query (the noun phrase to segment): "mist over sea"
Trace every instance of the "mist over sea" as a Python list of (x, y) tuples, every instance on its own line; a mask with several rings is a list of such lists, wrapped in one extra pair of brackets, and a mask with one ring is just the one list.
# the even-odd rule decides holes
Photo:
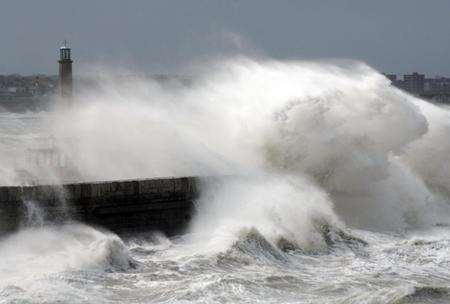
[(59, 183), (66, 180), (51, 166), (27, 162), (26, 151), (42, 144), (44, 137), (69, 158), (77, 179), (87, 181), (170, 176), (215, 176), (202, 181), (200, 197), (195, 203), (197, 212), (185, 234), (169, 238), (158, 232), (141, 233), (122, 238), (110, 232), (71, 221), (61, 224), (49, 223), (38, 202), (25, 202), (27, 219), (19, 231), (0, 239), (0, 303), (450, 303), (450, 114), (448, 108), (439, 107), (407, 94), (392, 86), (384, 76), (364, 63), (353, 61), (321, 62), (287, 61), (235, 57), (190, 68), (193, 83), (184, 85), (177, 82), (165, 84), (137, 78), (132, 82), (118, 82), (105, 70), (99, 71), (100, 87), (80, 91), (71, 109), (57, 108), (48, 112), (0, 113), (0, 185), (26, 185), (22, 172), (42, 180)]

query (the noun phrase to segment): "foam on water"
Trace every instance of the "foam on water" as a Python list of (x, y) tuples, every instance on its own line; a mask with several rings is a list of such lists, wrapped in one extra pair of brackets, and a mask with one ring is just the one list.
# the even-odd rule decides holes
[(53, 145), (70, 156), (70, 164), (82, 180), (98, 180), (180, 175), (215, 176), (204, 180), (196, 206), (198, 211), (186, 236), (169, 240), (161, 236), (147, 236), (125, 243), (115, 235), (77, 224), (57, 225), (42, 222), (35, 204), (28, 203), (28, 223), (24, 229), (0, 241), (0, 295), (9, 301), (41, 302), (66, 301), (85, 303), (114, 302), (250, 302), (256, 298), (263, 302), (390, 303), (412, 299), (419, 302), (424, 296), (447, 298), (449, 252), (448, 241), (450, 161), (449, 112), (393, 88), (384, 76), (361, 62), (314, 62), (261, 60), (240, 57), (206, 64), (201, 68), (189, 70), (193, 80), (189, 85), (170, 83), (165, 85), (142, 79), (118, 83), (103, 70), (97, 90), (84, 89), (75, 99), (73, 109), (55, 109), (53, 113), (1, 114), (0, 149), (0, 184), (15, 184), (23, 182), (16, 169), (25, 169), (32, 175), (59, 182), (60, 177), (53, 167), (34, 166), (16, 162), (23, 150), (32, 147), (34, 138), (51, 135)]
[(127, 251), (122, 242), (116, 235), (99, 231), (93, 228), (78, 224), (70, 225), (26, 228), (17, 233), (2, 239), (0, 246), (2, 257), (0, 264), (0, 281), (1, 286), (13, 285), (24, 286), (49, 275), (66, 271), (77, 270), (97, 269), (104, 270), (110, 267), (129, 268), (129, 259)]

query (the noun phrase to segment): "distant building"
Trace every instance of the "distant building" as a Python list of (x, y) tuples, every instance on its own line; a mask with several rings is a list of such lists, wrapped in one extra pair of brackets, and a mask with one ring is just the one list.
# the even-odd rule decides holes
[(403, 79), (402, 88), (407, 91), (413, 94), (419, 95), (424, 92), (425, 84), (425, 76), (426, 75), (415, 72), (411, 74), (404, 74)]
[(442, 77), (436, 77), (438, 78), (425, 79), (425, 86), (424, 91), (427, 92), (450, 92), (450, 78)]
[(424, 74), (420, 74), (416, 72), (404, 75), (402, 79), (398, 79), (396, 74), (384, 74), (391, 82), (395, 86), (412, 94), (437, 102), (446, 103), (450, 103), (450, 78), (442, 77), (430, 78), (426, 78)]

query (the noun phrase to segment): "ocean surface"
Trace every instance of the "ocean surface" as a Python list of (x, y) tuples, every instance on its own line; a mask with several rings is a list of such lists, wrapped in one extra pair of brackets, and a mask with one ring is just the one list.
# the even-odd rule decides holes
[(187, 235), (170, 239), (157, 235), (150, 234), (123, 240), (116, 236), (77, 223), (61, 227), (28, 228), (2, 241), (0, 247), (2, 258), (0, 263), (1, 277), (0, 289), (1, 303), (346, 303), (450, 303), (450, 275), (449, 228), (438, 227), (422, 233), (383, 234), (351, 229), (347, 232), (360, 239), (335, 238), (323, 249), (307, 253), (291, 245), (286, 248), (273, 246), (256, 230), (245, 232), (227, 249), (216, 253), (197, 251)]
[[(447, 108), (431, 104), (393, 88), (385, 77), (363, 63), (285, 62), (244, 58), (233, 58), (196, 71), (196, 80), (187, 87), (161, 87), (156, 83), (138, 82), (131, 87), (104, 81), (103, 89), (76, 96), (73, 109), (56, 109), (50, 112), (0, 113), (0, 185), (30, 184), (28, 179), (63, 182), (60, 170), (69, 167), (79, 180), (97, 180), (184, 175), (219, 176), (213, 181), (205, 181), (199, 198), (195, 203), (197, 212), (186, 232), (172, 238), (155, 231), (120, 237), (99, 227), (92, 227), (69, 220), (62, 224), (50, 223), (38, 202), (24, 202), (24, 221), (19, 231), (0, 238), (0, 303), (450, 303), (450, 115)], [(42, 147), (52, 147), (67, 158), (63, 168), (52, 159), (38, 159), (32, 155)]]

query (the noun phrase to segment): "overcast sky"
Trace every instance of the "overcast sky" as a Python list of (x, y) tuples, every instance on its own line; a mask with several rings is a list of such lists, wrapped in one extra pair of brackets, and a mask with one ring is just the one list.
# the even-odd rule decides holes
[(206, 57), (234, 53), (257, 54), (279, 59), (353, 58), (365, 61), (381, 71), (398, 73), (420, 71), (432, 75), (440, 74), (450, 76), (450, 0), (297, 0), (126, 0), (0, 0), (0, 74), (11, 73), (57, 73), (57, 53), (62, 40), (67, 39), (73, 49), (76, 64), (83, 66), (92, 63), (99, 63), (138, 69), (150, 73), (170, 72), (178, 67)]

